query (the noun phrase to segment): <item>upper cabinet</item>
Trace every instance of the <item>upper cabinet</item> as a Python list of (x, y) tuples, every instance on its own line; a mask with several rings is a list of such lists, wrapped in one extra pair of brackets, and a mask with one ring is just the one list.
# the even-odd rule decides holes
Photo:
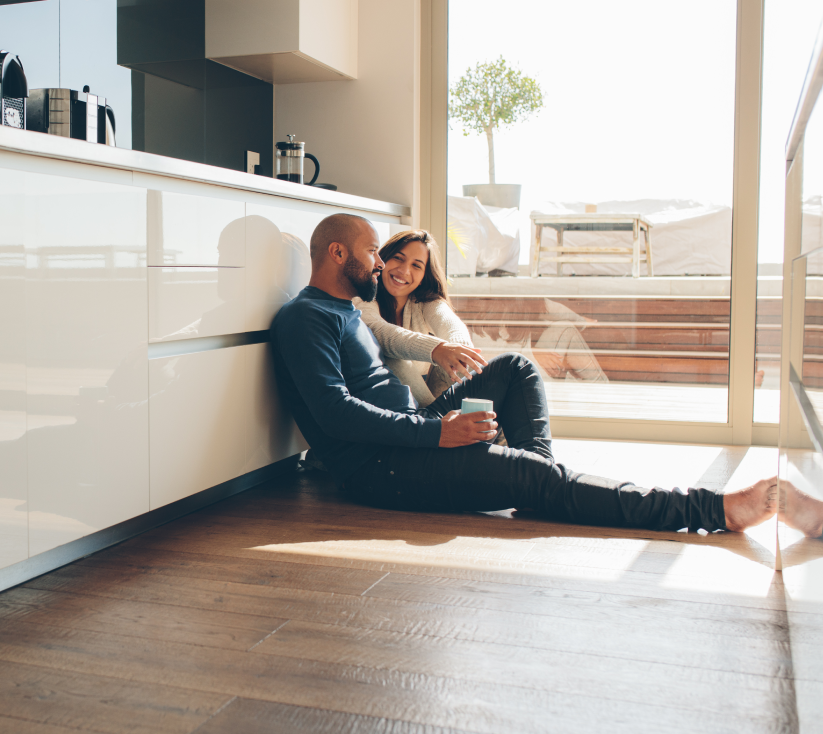
[(206, 0), (205, 53), (207, 58), (274, 84), (357, 79), (358, 0), (210, 0)]

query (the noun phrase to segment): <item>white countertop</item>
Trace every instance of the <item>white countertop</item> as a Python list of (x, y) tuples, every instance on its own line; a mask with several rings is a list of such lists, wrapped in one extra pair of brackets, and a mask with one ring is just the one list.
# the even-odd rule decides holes
[(224, 168), (163, 156), (30, 131), (23, 131), (0, 125), (0, 150), (107, 167), (149, 173), (301, 200), (394, 216), (410, 216), (411, 210), (406, 206), (288, 182)]

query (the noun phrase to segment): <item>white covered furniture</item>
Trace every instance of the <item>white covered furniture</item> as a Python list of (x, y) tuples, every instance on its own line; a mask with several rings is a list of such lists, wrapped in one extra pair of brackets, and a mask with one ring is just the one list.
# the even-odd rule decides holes
[(474, 196), (466, 197), (448, 196), (448, 235), (447, 252), (449, 276), (466, 276), (473, 277), (478, 273), (487, 273), (497, 270), (513, 274), (517, 272), (520, 249), (519, 212), (518, 208), (504, 208), (485, 206)]
[[(541, 262), (556, 263), (556, 275), (562, 275), (562, 263), (617, 263), (630, 262), (632, 267), (632, 276), (636, 278), (640, 276), (640, 262), (646, 262), (646, 275), (654, 276), (650, 230), (653, 224), (640, 213), (604, 213), (592, 212), (561, 214), (544, 214), (532, 211), (531, 217), (535, 230), (535, 245), (533, 249), (530, 276), (538, 278)], [(585, 246), (565, 245), (564, 233), (568, 231), (583, 232), (632, 232), (632, 247), (595, 245)], [(556, 246), (543, 245), (543, 231), (546, 227), (556, 231)], [(641, 254), (639, 237), (642, 232), (645, 242), (645, 248)]]
[[(639, 199), (628, 201), (606, 201), (597, 203), (597, 213), (616, 215), (638, 213), (653, 226), (653, 265), (655, 277), (666, 276), (729, 276), (731, 269), (732, 211), (730, 206), (683, 199)], [(567, 229), (564, 234), (564, 246), (589, 247), (618, 247), (626, 245), (627, 233), (611, 231), (571, 231)], [(631, 262), (585, 262), (581, 259), (561, 264), (564, 275), (626, 276), (631, 274)], [(585, 204), (581, 202), (566, 202), (546, 201), (533, 208), (534, 215), (561, 215), (565, 218), (584, 214)], [(544, 257), (540, 262), (538, 276), (557, 276), (557, 264)], [(532, 219), (531, 249), (529, 262), (534, 263), (536, 242), (534, 219)], [(542, 244), (547, 245), (545, 230)]]

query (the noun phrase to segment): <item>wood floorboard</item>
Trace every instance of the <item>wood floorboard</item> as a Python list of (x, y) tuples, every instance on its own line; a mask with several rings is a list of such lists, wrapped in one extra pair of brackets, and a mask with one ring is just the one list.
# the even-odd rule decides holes
[[(459, 605), (426, 601), (348, 595), (168, 577), (106, 574), (80, 567), (69, 567), (28, 583), (25, 587), (49, 590), (71, 589), (72, 593), (254, 615), (269, 613), (280, 618), (411, 632), (553, 650), (579, 650), (593, 654), (664, 663), (673, 659), (686, 666), (733, 670), (739, 665), (760, 666), (776, 657), (782, 659), (789, 653), (786, 642), (756, 635), (765, 628), (777, 636), (783, 624), (769, 624), (767, 618), (749, 627), (739, 622), (736, 613), (713, 627), (709, 618), (701, 622), (679, 613), (679, 605), (638, 605), (634, 597), (624, 606), (619, 595), (557, 595), (558, 604), (547, 598), (537, 613), (489, 608), (483, 604)], [(141, 631), (135, 628), (130, 634), (139, 635)], [(613, 634), (620, 625), (620, 636)]]
[[(616, 621), (621, 619), (652, 626), (663, 617), (666, 626), (682, 624), (695, 626), (705, 633), (714, 631), (713, 622), (718, 633), (756, 637), (768, 632), (775, 621), (775, 611), (761, 608), (745, 608), (734, 611), (735, 625), (727, 624), (732, 611), (717, 600), (707, 603), (691, 601), (640, 598), (624, 595), (619, 586), (607, 590), (601, 583), (596, 591), (570, 590), (564, 587), (552, 588), (447, 578), (428, 578), (394, 572), (380, 574), (368, 588), (359, 587), (350, 596), (429, 604), (564, 617), (575, 620)], [(118, 562), (114, 568), (105, 563), (96, 564), (88, 563), (74, 566), (50, 577), (48, 581), (35, 580), (16, 592), (29, 591), (48, 583), (52, 589), (71, 588), (75, 594), (84, 592), (121, 596), (133, 589), (179, 588), (228, 591), (236, 595), (267, 596), (262, 587), (314, 591), (311, 581), (303, 586), (289, 574), (284, 584), (282, 574), (262, 575), (257, 583), (251, 578), (239, 579), (232, 573), (203, 575), (189, 572), (190, 566), (171, 565), (171, 574), (161, 564), (150, 574)], [(284, 598), (279, 592), (273, 599), (280, 603)], [(215, 582), (203, 586), (201, 580)], [(151, 581), (157, 581), (156, 588), (151, 586)]]
[(258, 643), (288, 620), (271, 616), (230, 613), (187, 606), (114, 600), (109, 600), (103, 605), (93, 597), (67, 592), (52, 592), (18, 586), (0, 598), (0, 619), (7, 623), (14, 619), (75, 629), (112, 633), (237, 650), (247, 650)]
[[(545, 717), (550, 717), (554, 730), (573, 731), (572, 727), (595, 727), (598, 720), (629, 723), (632, 717), (655, 723), (659, 731), (693, 731), (691, 724), (685, 725), (683, 710), (648, 702), (640, 703), (600, 698), (581, 691), (574, 692), (535, 690), (500, 682), (485, 683), (411, 673), (238, 652), (174, 643), (162, 643), (108, 634), (98, 634), (29, 624), (18, 620), (10, 630), (0, 630), (0, 659), (11, 662), (23, 662), (75, 673), (102, 675), (127, 681), (181, 687), (201, 691), (325, 709), (332, 700), (335, 711), (379, 717), (388, 709), (396, 719), (422, 724), (487, 731), (545, 732)], [(740, 717), (726, 713), (700, 712), (701, 724), (712, 731), (733, 731), (732, 727), (741, 725)], [(772, 711), (764, 718), (755, 715), (745, 718), (745, 731), (768, 731), (774, 724)]]
[[(52, 670), (46, 667), (5, 661), (0, 672), (0, 699), (4, 715), (38, 724), (64, 727), (68, 729), (84, 729), (115, 734), (126, 731), (138, 734), (173, 733), (186, 734), (206, 721), (228, 700), (228, 696), (107, 676)], [(16, 728), (4, 729), (11, 734)]]
[[(744, 718), (766, 715), (785, 695), (792, 681), (755, 674), (729, 673), (683, 667), (676, 664), (653, 664), (625, 660), (605, 660), (602, 656), (534, 650), (525, 658), (523, 649), (506, 645), (450, 640), (422, 635), (378, 631), (337, 625), (323, 625), (290, 621), (255, 649), (255, 654), (270, 654), (389, 670), (415, 671), (434, 676), (486, 682), (511, 681), (517, 686), (561, 693), (585, 690), (588, 695), (642, 704), (649, 701), (684, 710), (718, 713), (733, 713)], [(683, 686), (688, 685), (689, 697), (683, 697)]]
[(6, 716), (0, 713), (0, 732), (8, 732), (8, 734), (69, 734), (70, 732), (76, 734), (77, 729), (50, 724), (45, 724), (38, 722)]
[[(770, 566), (773, 562), (773, 554), (744, 534), (703, 536), (699, 534), (661, 533), (640, 530), (634, 531), (635, 537), (630, 537), (629, 532), (615, 529), (567, 525), (532, 519), (525, 513), (499, 513), (493, 516), (481, 513), (465, 513), (458, 515), (408, 513), (402, 513), (404, 532), (433, 544), (437, 542), (437, 530), (442, 535), (453, 533), (456, 525), (460, 528), (461, 537), (474, 538), (487, 538), (491, 536), (500, 540), (531, 542), (541, 546), (557, 546), (590, 548), (600, 552), (607, 540), (613, 550), (635, 551), (640, 548), (647, 553), (677, 555), (682, 552), (683, 545), (711, 548), (722, 546), (748, 558)], [(213, 515), (217, 526), (224, 529), (236, 520), (236, 526), (250, 534), (257, 532), (263, 535), (271, 532), (272, 524), (286, 520), (296, 525), (312, 525), (317, 515), (329, 503), (320, 501), (308, 507), (304, 506), (295, 509), (278, 505), (265, 512), (253, 514), (251, 506), (241, 514), (233, 512)], [(336, 515), (337, 527), (356, 529), (364, 534), (386, 534), (386, 518), (400, 514), (383, 511), (365, 511), (356, 505)], [(515, 520), (511, 514), (519, 515)]]
[[(752, 535), (660, 533), (550, 523), (526, 513), (425, 514), (392, 512), (359, 506), (335, 489), (327, 475), (300, 472), (228, 499), (0, 594), (0, 732), (58, 734), (69, 731), (238, 733), (319, 732), (455, 733), (564, 732), (791, 732), (796, 730), (795, 689), (807, 692), (820, 681), (793, 679), (782, 578), (772, 571), (773, 553)], [(793, 640), (807, 655), (823, 657), (819, 618), (809, 613), (807, 623), (792, 628)], [(733, 448), (712, 466), (728, 479), (741, 459)]]
[[(217, 552), (267, 549), (273, 551), (317, 552), (345, 542), (345, 549), (375, 549), (389, 553), (400, 552), (411, 561), (418, 556), (438, 556), (463, 557), (517, 563), (539, 553), (540, 561), (561, 563), (572, 554), (576, 566), (585, 553), (591, 556), (590, 566), (612, 567), (628, 555), (643, 554), (645, 571), (667, 572), (673, 556), (715, 555), (718, 547), (731, 551), (729, 561), (736, 557), (757, 562), (770, 572), (775, 556), (750, 538), (734, 545), (722, 542), (679, 542), (675, 533), (673, 541), (649, 539), (649, 534), (633, 543), (612, 543), (608, 537), (600, 538), (583, 536), (574, 542), (574, 528), (569, 529), (573, 539), (571, 543), (565, 543), (560, 535), (567, 529), (556, 524), (543, 523), (527, 537), (515, 539), (495, 536), (495, 518), (489, 518), (482, 535), (463, 530), (462, 515), (452, 516), (451, 533), (421, 532), (407, 528), (410, 513), (385, 513), (370, 528), (326, 522), (318, 527), (317, 522), (281, 516), (280, 526), (272, 521), (247, 519), (235, 523), (232, 519), (218, 519), (198, 525), (195, 535), (188, 526), (172, 527), (164, 534), (155, 533), (145, 539), (146, 546), (167, 548), (172, 544), (182, 551), (191, 543), (193, 552), (203, 552), (205, 544)], [(394, 518), (402, 519), (402, 525), (391, 526)], [(559, 533), (552, 538), (552, 531)]]
[[(650, 584), (648, 575), (630, 571), (618, 572), (581, 567), (569, 567), (550, 564), (493, 564), (477, 561), (470, 566), (436, 565), (355, 558), (338, 554), (314, 555), (305, 553), (277, 552), (270, 549), (252, 550), (205, 544), (201, 547), (196, 541), (184, 540), (146, 539), (146, 551), (159, 551), (169, 558), (204, 558), (212, 556), (218, 564), (225, 558), (264, 560), (269, 563), (286, 562), (306, 566), (326, 566), (334, 568), (349, 568), (424, 576), (472, 580), (584, 591), (600, 591), (604, 581), (620, 581), (622, 594), (658, 598), (780, 610), (785, 609), (785, 601), (779, 576), (773, 576), (768, 588), (753, 596), (727, 593), (726, 578), (713, 583), (709, 574), (704, 574), (702, 586), (714, 586), (714, 589), (681, 588)], [(571, 537), (572, 548), (577, 538)], [(191, 550), (180, 550), (181, 546)]]
[[(265, 559), (251, 559), (154, 548), (148, 548), (139, 553), (123, 551), (78, 561), (78, 566), (172, 576), (218, 580), (228, 580), (238, 583), (308, 589), (335, 590), (339, 593), (363, 593), (360, 589), (369, 589), (384, 577), (386, 573), (438, 577), (427, 583), (438, 585), (446, 584), (440, 578), (460, 578), (453, 573), (443, 574), (443, 566), (422, 574), (420, 567), (408, 564), (375, 564), (374, 572), (366, 575), (345, 568), (334, 571), (335, 566), (313, 565), (300, 562), (304, 557), (290, 558), (286, 561)], [(556, 579), (549, 575), (472, 574), (470, 578), (478, 583), (484, 583), (584, 591), (588, 588), (577, 579)], [(704, 595), (698, 600), (714, 604), (737, 605), (738, 599), (730, 595)], [(574, 557), (576, 569), (588, 569), (592, 560), (597, 560), (596, 549), (592, 549), (590, 555)], [(636, 571), (642, 565), (649, 565), (644, 554), (622, 557)], [(667, 594), (664, 589), (661, 598), (675, 598), (685, 601), (698, 601), (697, 595)], [(323, 586), (323, 580), (339, 575), (342, 581), (349, 581), (348, 590), (341, 589), (342, 583)], [(646, 583), (636, 586), (639, 595), (648, 596), (651, 585), (646, 577)], [(770, 580), (774, 578), (770, 571), (756, 570), (756, 574), (763, 580)], [(587, 585), (590, 591), (600, 591), (603, 585), (602, 581)], [(705, 566), (694, 564), (698, 579), (704, 576)], [(621, 594), (631, 595), (631, 590), (622, 578)], [(607, 555), (609, 548), (601, 547), (600, 554)], [(615, 563), (614, 568), (619, 571), (622, 565)], [(359, 586), (368, 582), (368, 586)]]
[(424, 725), (390, 719), (348, 714), (324, 709), (302, 707), (241, 698), (237, 698), (228, 706), (199, 729), (198, 734), (293, 734), (472, 734), (464, 730)]
[(136, 553), (114, 553), (109, 556), (96, 556), (78, 561), (78, 566), (125, 573), (130, 572), (145, 575), (160, 575), (207, 579), (249, 584), (323, 591), (334, 593), (359, 595), (376, 583), (384, 576), (386, 572), (352, 569), (332, 569), (320, 566), (306, 568), (302, 564), (286, 563), (270, 559), (246, 559), (194, 554), (175, 554), (149, 548)]
[[(471, 554), (472, 541), (454, 537), (456, 548), (447, 550), (440, 546), (409, 546), (402, 540), (378, 542), (364, 538), (356, 541), (310, 540), (316, 535), (304, 536), (305, 540), (292, 543), (254, 545), (255, 541), (222, 547), (217, 537), (204, 538), (188, 536), (146, 540), (153, 548), (179, 552), (224, 554), (239, 557), (260, 559), (265, 557), (303, 564), (379, 570), (383, 572), (399, 570), (422, 575), (445, 576), (458, 575), (475, 577), (480, 573), (523, 576), (518, 583), (530, 583), (525, 578), (532, 577), (532, 583), (545, 584), (545, 578), (575, 580), (588, 579), (606, 582), (619, 580), (629, 588), (637, 586), (640, 594), (671, 595), (705, 592), (736, 598), (735, 603), (743, 606), (760, 605), (760, 597), (771, 597), (779, 607), (784, 604), (782, 595), (770, 590), (773, 574), (767, 567), (747, 568), (747, 573), (730, 576), (715, 575), (684, 565), (653, 575), (633, 568), (634, 554), (619, 557), (620, 553), (573, 553), (574, 548), (529, 558), (528, 552), (517, 551), (523, 560), (500, 559), (501, 551), (490, 558), (487, 549), (479, 549), (476, 555)], [(718, 563), (732, 563), (715, 554)]]

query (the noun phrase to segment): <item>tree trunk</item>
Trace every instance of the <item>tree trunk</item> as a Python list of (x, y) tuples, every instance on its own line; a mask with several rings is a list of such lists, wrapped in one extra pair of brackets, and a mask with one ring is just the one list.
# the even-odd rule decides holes
[(490, 185), (496, 183), (495, 178), (494, 144), (493, 139), (493, 127), (487, 127), (486, 131), (488, 146), (489, 181)]

